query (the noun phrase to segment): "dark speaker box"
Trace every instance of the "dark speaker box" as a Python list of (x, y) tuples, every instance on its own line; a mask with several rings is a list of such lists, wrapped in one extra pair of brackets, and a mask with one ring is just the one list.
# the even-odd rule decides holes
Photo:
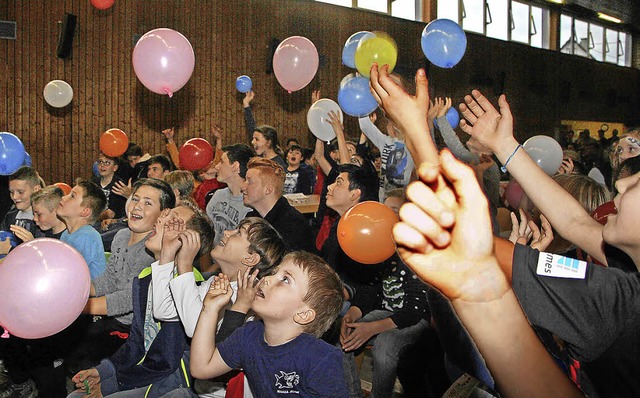
[(60, 58), (66, 59), (70, 57), (72, 53), (72, 45), (75, 32), (77, 24), (77, 16), (69, 13), (65, 13), (64, 18), (62, 22), (62, 28), (59, 37), (57, 49), (57, 56)]

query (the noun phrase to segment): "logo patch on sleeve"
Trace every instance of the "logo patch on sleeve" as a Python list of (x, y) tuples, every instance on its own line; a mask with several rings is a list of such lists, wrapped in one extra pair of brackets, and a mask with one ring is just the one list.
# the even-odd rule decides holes
[(539, 275), (560, 278), (583, 279), (585, 278), (587, 263), (583, 261), (550, 253), (540, 252), (536, 273)]

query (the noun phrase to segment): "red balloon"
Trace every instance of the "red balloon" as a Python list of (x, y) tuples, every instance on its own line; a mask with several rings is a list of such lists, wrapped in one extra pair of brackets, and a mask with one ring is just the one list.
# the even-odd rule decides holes
[(110, 157), (116, 157), (120, 156), (125, 153), (128, 147), (129, 141), (127, 136), (125, 132), (119, 129), (113, 128), (103, 133), (100, 139), (100, 150), (106, 155)]
[(365, 201), (354, 206), (345, 213), (340, 219), (337, 230), (339, 243), (344, 252), (355, 261), (365, 264), (375, 264), (385, 261), (395, 253), (396, 245), (392, 235), (392, 228), (399, 221), (397, 215), (389, 208), (381, 203), (373, 201)]
[(100, 10), (106, 10), (110, 8), (114, 4), (115, 0), (91, 0), (91, 4), (96, 8)]
[(209, 142), (202, 138), (192, 138), (185, 142), (179, 150), (179, 158), (180, 168), (184, 170), (194, 171), (206, 168), (212, 161), (214, 157), (214, 152), (213, 148)]
[(52, 185), (59, 187), (62, 191), (63, 191), (64, 195), (68, 195), (71, 192), (72, 188), (72, 187), (67, 184), (63, 182), (59, 182)]

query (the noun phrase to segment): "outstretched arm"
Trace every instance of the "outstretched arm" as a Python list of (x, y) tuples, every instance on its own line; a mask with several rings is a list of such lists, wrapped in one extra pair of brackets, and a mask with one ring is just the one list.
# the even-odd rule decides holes
[(559, 234), (584, 250), (594, 258), (606, 265), (606, 259), (603, 248), (602, 226), (589, 215), (580, 204), (541, 169), (534, 162), (519, 145), (513, 135), (513, 121), (511, 111), (504, 95), (499, 98), (499, 112), (478, 90), (473, 90), (471, 95), (465, 96), (465, 103), (459, 106), (465, 120), (461, 120), (460, 125), (463, 131), (473, 136), (494, 152), (499, 161), (503, 164), (507, 163), (507, 169), (520, 184), (527, 195), (535, 205), (546, 217)]
[[(454, 158), (446, 149), (440, 156), (442, 174), (446, 182), (434, 190), (420, 180), (407, 186), (408, 201), (400, 210), (401, 222), (394, 227), (394, 237), (399, 247), (399, 253), (405, 262), (420, 278), (438, 289), (451, 300), (454, 308), (483, 355), (496, 381), (499, 392), (506, 397), (573, 397), (582, 396), (578, 389), (558, 368), (530, 326), (505, 276), (500, 269), (493, 253), (493, 240), (487, 202), (471, 169)], [(441, 212), (444, 206), (454, 217), (453, 226), (442, 225), (435, 216)], [(442, 200), (454, 196), (456, 201)]]

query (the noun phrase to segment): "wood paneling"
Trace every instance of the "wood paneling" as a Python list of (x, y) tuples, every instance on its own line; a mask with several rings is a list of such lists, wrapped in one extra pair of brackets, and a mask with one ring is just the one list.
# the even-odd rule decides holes
[[(241, 95), (235, 91), (235, 78), (243, 73), (252, 77), (256, 94), (253, 108), (258, 123), (267, 123), (277, 127), (282, 141), (293, 135), (310, 146), (313, 141), (306, 128), (306, 114), (312, 89), (321, 89), (324, 96), (336, 99), (340, 79), (351, 71), (340, 63), (344, 40), (358, 30), (382, 30), (394, 37), (398, 44), (400, 56), (397, 70), (411, 80), (416, 68), (428, 65), (420, 48), (420, 35), (425, 24), (401, 20), (382, 15), (303, 0), (253, 0), (233, 1), (211, 0), (118, 0), (110, 10), (98, 11), (86, 0), (4, 0), (0, 6), (0, 19), (17, 21), (18, 40), (0, 40), (0, 130), (13, 132), (21, 137), (32, 157), (34, 165), (48, 182), (62, 181), (71, 182), (74, 177), (88, 177), (97, 154), (100, 134), (108, 128), (117, 127), (127, 132), (131, 140), (152, 154), (164, 152), (161, 129), (176, 126), (178, 143), (198, 135), (210, 140), (213, 123), (222, 126), (224, 143), (246, 141), (241, 109)], [(469, 34), (469, 48), (462, 62), (450, 71), (430, 66), (428, 71), (434, 93), (440, 96), (452, 96), (457, 103), (475, 85), (494, 98), (502, 88), (512, 103), (520, 137), (551, 131), (563, 119), (580, 119), (637, 122), (639, 83), (638, 71), (489, 39)], [(133, 71), (131, 57), (135, 39), (147, 31), (159, 27), (168, 27), (183, 33), (193, 45), (196, 56), (196, 68), (190, 81), (170, 99), (150, 92), (139, 83)], [(306, 36), (314, 42), (321, 56), (321, 64), (316, 77), (308, 87), (288, 95), (267, 71), (270, 60), (270, 41), (294, 35)], [(79, 16), (71, 60), (61, 60), (55, 54), (61, 20), (66, 11)], [(52, 79), (64, 79), (74, 88), (74, 101), (64, 109), (51, 108), (42, 99), (42, 89)], [(357, 122), (349, 117), (346, 131), (356, 137)], [(618, 100), (615, 105), (606, 102), (613, 91)], [(569, 86), (571, 93), (560, 93)]]

